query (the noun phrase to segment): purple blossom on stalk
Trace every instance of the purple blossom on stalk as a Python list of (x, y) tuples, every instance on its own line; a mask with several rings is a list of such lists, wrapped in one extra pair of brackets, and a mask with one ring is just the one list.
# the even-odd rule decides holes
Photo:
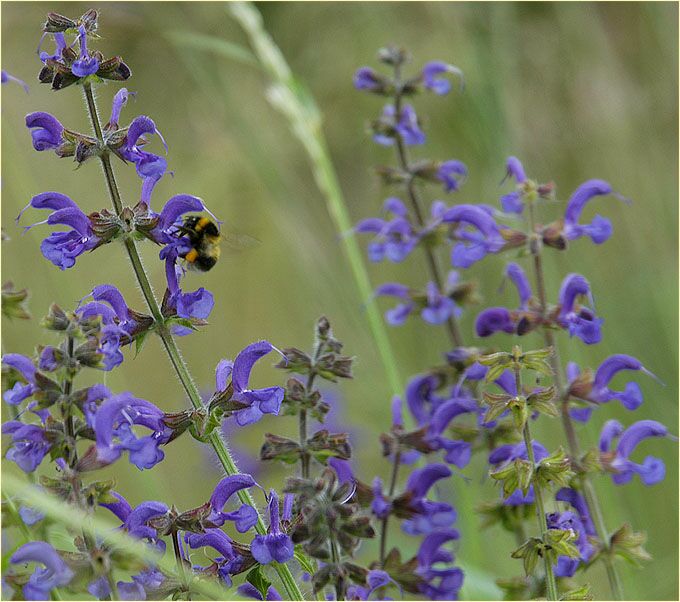
[(567, 556), (559, 556), (554, 571), (556, 577), (572, 577), (581, 563), (587, 563), (596, 551), (594, 546), (589, 542), (587, 533), (584, 525), (578, 515), (570, 511), (560, 512), (562, 513), (554, 512), (546, 515), (548, 529), (567, 530), (571, 530), (576, 534), (577, 538), (575, 543), (580, 555), (577, 559)]
[[(421, 316), (426, 322), (436, 325), (444, 323), (452, 316), (459, 317), (461, 310), (452, 299), (440, 293), (435, 282), (428, 282), (427, 287), (427, 293), (424, 306), (421, 310)], [(375, 296), (393, 296), (404, 301), (385, 313), (386, 321), (393, 326), (402, 325), (410, 314), (415, 310), (416, 304), (413, 300), (413, 293), (409, 287), (396, 283), (387, 283), (378, 287), (375, 292)], [(456, 278), (457, 274), (452, 272)]]
[(112, 110), (110, 118), (108, 122), (105, 126), (105, 130), (117, 130), (119, 126), (118, 122), (122, 108), (127, 104), (129, 97), (135, 94), (128, 92), (127, 88), (122, 87), (114, 96), (112, 103)]
[(266, 596), (263, 598), (259, 590), (249, 583), (245, 583), (237, 587), (238, 593), (247, 598), (258, 600), (277, 601), (284, 600), (274, 586), (269, 586), (266, 593)]
[(439, 95), (445, 95), (449, 93), (451, 89), (451, 83), (447, 78), (439, 76), (450, 74), (458, 77), (460, 81), (461, 91), (464, 85), (463, 73), (459, 68), (441, 61), (433, 61), (426, 64), (423, 68), (422, 75), (424, 87)]
[(281, 563), (286, 562), (292, 558), (294, 554), (294, 547), (291, 538), (286, 534), (281, 531), (279, 517), (279, 499), (274, 489), (270, 490), (269, 508), (270, 524), (268, 534), (264, 535), (257, 535), (251, 543), (251, 552), (254, 558), (262, 565), (268, 564), (273, 561)]
[[(161, 251), (161, 258), (165, 258), (168, 296), (165, 306), (180, 318), (189, 319), (193, 318), (203, 320), (208, 318), (214, 306), (214, 298), (211, 292), (202, 287), (192, 292), (185, 293), (180, 289), (179, 280), (182, 274), (182, 270), (176, 263), (179, 256), (177, 245), (169, 245)], [(191, 333), (192, 329), (188, 327), (179, 325), (172, 325), (172, 331), (174, 335), (183, 336)]]
[[(482, 208), (474, 205), (462, 204), (449, 209), (442, 215), (442, 221), (446, 223), (453, 223), (461, 225), (456, 230), (455, 235), (460, 241), (453, 246), (451, 253), (451, 262), (454, 267), (467, 268), (484, 258), (487, 254), (496, 253), (504, 247), (506, 242), (502, 235), (498, 226), (492, 216)], [(473, 227), (470, 231), (466, 226)]]
[(1, 69), (0, 74), (0, 83), (4, 84), (10, 81), (12, 81), (22, 86), (26, 93), (30, 92), (29, 91), (29, 87), (24, 81), (17, 78), (13, 76), (7, 72)]
[(43, 151), (58, 148), (62, 142), (62, 134), (64, 130), (63, 126), (54, 116), (49, 113), (43, 112), (34, 112), (26, 115), (25, 120), (26, 127), (30, 129), (33, 146), (36, 151)]
[[(599, 446), (603, 465), (611, 471), (613, 482), (618, 485), (624, 484), (631, 481), (635, 473), (639, 474), (640, 479), (645, 485), (650, 486), (660, 482), (665, 478), (665, 464), (661, 459), (651, 456), (647, 456), (641, 465), (628, 459), (639, 443), (648, 438), (669, 436), (667, 428), (660, 423), (652, 420), (643, 420), (636, 422), (626, 429), (616, 420), (609, 420), (604, 425), (601, 432)], [(613, 449), (613, 442), (618, 439), (618, 443)]]
[(256, 509), (244, 503), (238, 510), (231, 512), (223, 512), (224, 507), (231, 497), (240, 490), (252, 487), (260, 487), (250, 474), (234, 474), (224, 478), (219, 482), (210, 498), (210, 503), (212, 510), (208, 520), (217, 526), (223, 525), (225, 521), (233, 521), (238, 532), (243, 533), (247, 531), (257, 523), (258, 515)]
[(445, 192), (457, 191), (459, 188), (461, 183), (467, 175), (467, 167), (462, 162), (455, 160), (451, 160), (440, 163), (437, 170), (436, 176), (444, 185)]
[[(611, 221), (597, 214), (589, 224), (580, 224), (579, 219), (586, 204), (594, 197), (614, 194), (610, 184), (602, 180), (592, 179), (579, 186), (570, 198), (565, 211), (564, 222), (564, 231), (567, 238), (571, 240), (588, 235), (595, 244), (601, 244), (610, 238), (612, 231)], [(618, 195), (622, 200), (626, 200)]]
[(594, 303), (589, 283), (581, 274), (569, 274), (563, 281), (560, 289), (559, 298), (560, 311), (557, 319), (561, 326), (568, 330), (570, 336), (576, 336), (587, 344), (595, 344), (601, 341), (601, 326), (603, 319), (597, 317), (592, 309), (577, 304), (577, 299), (585, 296), (593, 307)]
[(38, 510), (29, 506), (22, 505), (19, 508), (18, 512), (22, 521), (28, 526), (32, 526), (43, 520), (45, 518), (45, 514)]
[(32, 360), (23, 354), (7, 353), (2, 356), (2, 362), (5, 366), (9, 366), (21, 374), (21, 376), (28, 382), (24, 383), (19, 381), (15, 383), (13, 387), (5, 392), (3, 396), (4, 401), (10, 405), (18, 405), (24, 400), (30, 397), (36, 391), (36, 384), (35, 377), (36, 369)]
[[(165, 457), (159, 446), (169, 442), (171, 432), (163, 423), (164, 413), (153, 404), (145, 400), (136, 398), (130, 393), (126, 392), (106, 399), (96, 412), (94, 427), (96, 438), (97, 457), (102, 463), (109, 464), (116, 461), (125, 450), (129, 451), (129, 460), (141, 470), (151, 468)], [(142, 426), (152, 431), (151, 434), (138, 438), (131, 427), (136, 425)]]
[[(145, 135), (159, 135), (167, 154), (168, 149), (167, 144), (152, 119), (146, 116), (138, 116), (133, 120), (128, 128), (126, 139), (122, 152), (122, 156), (135, 164), (137, 173), (143, 180), (141, 196), (141, 201), (149, 206), (153, 189), (167, 169), (167, 161), (161, 156), (142, 150), (141, 147), (146, 141)], [(121, 104), (123, 97), (119, 97), (113, 101)], [(113, 118), (118, 105), (114, 104), (112, 115)]]
[[(155, 543), (158, 536), (157, 530), (147, 524), (152, 519), (164, 516), (169, 512), (168, 507), (161, 502), (155, 501), (144, 501), (128, 514), (125, 520), (124, 526), (130, 536), (142, 539), (148, 539)], [(163, 550), (166, 544), (160, 539), (158, 543)]]
[[(356, 584), (349, 586), (347, 590), (347, 600), (361, 600), (365, 601), (370, 600), (371, 596), (378, 590), (391, 585), (401, 588), (397, 582), (385, 571), (379, 569), (369, 570), (366, 579), (367, 587), (360, 586)], [(386, 600), (391, 600), (391, 598), (385, 598), (382, 593), (379, 599)]]
[(421, 145), (425, 143), (425, 135), (420, 128), (416, 112), (410, 104), (404, 104), (400, 111), (398, 119), (396, 119), (396, 111), (394, 105), (388, 104), (383, 109), (380, 121), (391, 124), (394, 133), (388, 133), (376, 132), (373, 137), (374, 141), (379, 144), (386, 146), (394, 145), (395, 141), (394, 134), (398, 135), (405, 145)]
[(379, 218), (368, 218), (358, 223), (354, 231), (360, 233), (373, 233), (376, 237), (368, 244), (368, 256), (370, 261), (379, 262), (386, 258), (393, 262), (398, 263), (404, 260), (418, 244), (419, 237), (414, 230), (408, 218), (408, 211), (401, 200), (395, 197), (390, 197), (384, 202), (383, 211), (394, 216), (391, 220), (386, 220)]
[(157, 569), (150, 568), (142, 571), (137, 575), (134, 575), (131, 582), (118, 581), (117, 586), (121, 600), (147, 600), (147, 591), (152, 591), (160, 588), (165, 578), (162, 572)]
[(506, 266), (505, 275), (512, 283), (516, 287), (520, 303), (518, 311), (511, 311), (503, 307), (492, 307), (482, 311), (476, 318), (475, 327), (476, 334), (482, 338), (498, 332), (505, 332), (513, 335), (517, 330), (519, 319), (528, 309), (529, 303), (532, 297), (532, 290), (525, 272), (518, 264), (511, 262)]
[(119, 501), (111, 503), (99, 503), (99, 505), (107, 509), (115, 515), (120, 520), (122, 524), (121, 526), (124, 526), (129, 516), (132, 511), (132, 507), (122, 495), (115, 491), (112, 490), (108, 492)]
[[(499, 446), (490, 453), (488, 460), (491, 465), (503, 465), (512, 462), (516, 459), (528, 460), (528, 455), (524, 441), (516, 444), (507, 444)], [(503, 504), (509, 506), (516, 506), (534, 503), (534, 492), (533, 485), (530, 486), (525, 496), (521, 489), (517, 489), (504, 500)], [(547, 449), (537, 441), (533, 440), (532, 444), (535, 460), (538, 463), (549, 455)]]
[(554, 498), (558, 501), (563, 501), (569, 503), (576, 511), (587, 535), (589, 536), (596, 537), (597, 533), (586, 502), (583, 496), (577, 491), (575, 489), (564, 487), (559, 490)]
[(383, 85), (377, 73), (371, 67), (361, 67), (355, 72), (353, 81), (354, 86), (357, 90), (374, 91), (382, 89)]
[(40, 426), (32, 424), (25, 424), (19, 421), (14, 420), (6, 422), (2, 426), (2, 434), (12, 435), (12, 445), (5, 455), (6, 459), (15, 462), (24, 472), (29, 473), (34, 472), (40, 464), (45, 456), (49, 453), (52, 445), (47, 436), (45, 429)]
[(75, 266), (76, 258), (85, 252), (90, 251), (102, 244), (102, 240), (94, 234), (89, 217), (82, 211), (74, 201), (65, 195), (55, 192), (46, 192), (33, 197), (27, 206), (22, 210), (17, 218), (17, 222), (28, 207), (39, 209), (48, 209), (53, 210), (47, 220), (33, 224), (24, 228), (25, 232), (34, 226), (43, 224), (54, 225), (58, 224), (69, 226), (72, 230), (64, 232), (54, 232), (41, 242), (41, 251), (44, 257), (63, 270)]
[(44, 565), (44, 568), (37, 566), (23, 587), (23, 592), (25, 600), (49, 600), (52, 589), (67, 585), (73, 577), (74, 573), (61, 558), (57, 551), (48, 543), (40, 541), (31, 541), (21, 546), (10, 558), (10, 562), (14, 564), (26, 564), (32, 562)]
[(454, 529), (446, 529), (428, 534), (423, 540), (417, 554), (418, 567), (415, 572), (425, 580), (420, 586), (420, 591), (429, 600), (456, 600), (463, 582), (464, 574), (462, 570), (456, 567), (448, 568), (440, 568), (440, 564), (444, 563), (450, 565), (454, 559), (453, 555), (442, 548), (445, 543), (459, 539), (459, 533)]
[(61, 61), (63, 52), (67, 46), (65, 37), (62, 32), (56, 32), (53, 36), (55, 44), (55, 52), (51, 56), (48, 52), (39, 50), (46, 34), (42, 35), (38, 48), (39, 57), (43, 65), (49, 59), (57, 61)]
[[(228, 535), (219, 529), (214, 529), (210, 528), (201, 534), (195, 533), (186, 533), (184, 537), (190, 548), (194, 549), (204, 547), (211, 547), (221, 554), (213, 560), (218, 566), (218, 574), (229, 588), (232, 584), (231, 576), (239, 572), (241, 568), (243, 560), (241, 556), (235, 552), (232, 545), (232, 541)], [(194, 570), (205, 570), (201, 567), (194, 566)]]
[[(522, 193), (518, 190), (514, 191), (502, 196), (500, 200), (503, 211), (507, 213), (511, 213), (522, 214), (524, 207), (524, 203)], [(511, 156), (506, 160), (506, 178), (514, 178), (518, 185), (523, 184), (527, 179), (522, 165), (518, 158)]]
[(227, 390), (227, 379), (231, 376), (234, 400), (248, 405), (248, 407), (237, 411), (235, 415), (237, 423), (242, 426), (256, 422), (265, 414), (278, 415), (284, 395), (284, 389), (278, 386), (256, 389), (249, 389), (250, 374), (255, 363), (276, 348), (267, 341), (263, 340), (249, 345), (241, 351), (233, 362), (226, 360), (221, 360), (216, 369), (216, 390), (220, 392)]
[[(578, 365), (571, 361), (567, 366), (567, 377), (569, 384), (569, 393), (574, 397), (599, 404), (608, 402), (612, 400), (619, 400), (625, 408), (632, 411), (636, 409), (643, 403), (643, 394), (638, 384), (633, 381), (626, 383), (624, 390), (620, 391), (614, 390), (609, 387), (610, 381), (620, 372), (626, 370), (640, 371), (658, 380), (656, 376), (644, 367), (641, 362), (632, 356), (621, 354), (617, 354), (609, 357), (601, 363), (594, 375), (589, 371), (582, 374)], [(570, 413), (574, 419), (585, 422), (591, 417), (593, 407), (585, 408), (571, 408)]]
[(99, 62), (95, 56), (91, 56), (87, 49), (87, 33), (84, 26), (80, 25), (78, 29), (79, 33), (80, 54), (78, 60), (74, 61), (71, 67), (71, 72), (76, 76), (80, 78), (95, 74), (99, 68)]

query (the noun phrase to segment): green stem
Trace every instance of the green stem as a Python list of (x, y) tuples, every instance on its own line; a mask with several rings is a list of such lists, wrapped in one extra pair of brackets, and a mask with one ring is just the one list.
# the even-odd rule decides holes
[[(548, 529), (542, 489), (534, 479), (533, 483), (534, 495), (536, 503), (537, 517), (542, 539), (545, 543), (547, 540)], [(544, 553), (544, 564), (545, 568), (547, 596), (549, 600), (558, 600), (558, 592), (556, 580), (553, 570), (552, 564), (548, 555)], [(527, 420), (523, 430), (523, 436), (528, 458), (535, 472), (536, 467), (536, 462), (532, 444), (532, 440), (530, 430), (530, 420)], [(516, 366), (514, 370), (517, 394), (521, 396), (522, 388), (520, 367)]]
[[(381, 528), (380, 543), (380, 565), (384, 566), (386, 556), (387, 538), (389, 514), (382, 520)], [(401, 451), (396, 451), (394, 458), (390, 485), (389, 488), (388, 495), (391, 501), (395, 491), (399, 468), (401, 461)]]
[[(192, 404), (195, 409), (205, 409), (197, 387), (171, 333), (165, 326), (163, 317), (134, 241), (130, 238), (126, 238), (125, 247), (138, 283), (156, 324), (156, 330), (179, 379)], [(108, 153), (104, 153), (100, 157), (110, 197), (115, 210), (119, 215), (123, 209), (120, 195)], [(227, 475), (232, 475), (240, 472), (225, 444), (217, 432), (213, 431), (210, 437), (210, 442)], [(305, 600), (288, 566), (284, 564), (275, 563), (275, 568), (291, 600)], [(96, 136), (103, 143), (102, 132), (94, 96), (90, 84), (84, 84), (84, 89), (88, 110)], [(267, 529), (252, 496), (248, 490), (240, 490), (237, 494), (242, 503), (249, 505), (257, 511), (258, 517), (255, 529), (258, 534), (267, 534)]]
[[(610, 550), (610, 545), (608, 532), (599, 500), (588, 474), (579, 471), (578, 475), (584, 496), (594, 522), (598, 536), (604, 549), (602, 557), (604, 562), (612, 595), (617, 600), (624, 600), (624, 595), (621, 581)], [(543, 332), (545, 345), (553, 349), (550, 359), (551, 367), (554, 374), (555, 384), (561, 399), (561, 419), (570, 450), (572, 462), (579, 462), (581, 455), (580, 448), (574, 425), (569, 413), (569, 398), (564, 388), (564, 381), (558, 348), (552, 328), (544, 325)], [(534, 270), (542, 316), (545, 320), (548, 305), (542, 259), (542, 242), (535, 232), (536, 223), (533, 203), (529, 202), (528, 206), (530, 247), (533, 258)]]

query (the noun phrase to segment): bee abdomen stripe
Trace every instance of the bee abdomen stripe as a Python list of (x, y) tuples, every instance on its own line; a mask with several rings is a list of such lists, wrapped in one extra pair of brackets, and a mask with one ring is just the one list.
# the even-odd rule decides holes
[(210, 219), (205, 217), (201, 217), (198, 221), (195, 226), (195, 231), (198, 232), (204, 228), (210, 223)]
[(198, 256), (198, 253), (196, 249), (192, 249), (185, 255), (184, 259), (188, 262), (191, 263), (195, 262)]

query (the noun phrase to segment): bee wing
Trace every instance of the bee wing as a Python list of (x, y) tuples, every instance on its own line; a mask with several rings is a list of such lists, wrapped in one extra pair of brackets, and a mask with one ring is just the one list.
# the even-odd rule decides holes
[(236, 251), (242, 251), (254, 248), (261, 244), (260, 240), (247, 234), (227, 230), (223, 228), (220, 233), (222, 242), (231, 250)]

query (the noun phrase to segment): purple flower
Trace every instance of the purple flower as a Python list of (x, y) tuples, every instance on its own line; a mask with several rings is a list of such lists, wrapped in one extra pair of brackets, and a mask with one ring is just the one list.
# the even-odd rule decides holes
[(78, 29), (79, 33), (80, 52), (79, 57), (71, 66), (71, 70), (74, 75), (80, 78), (95, 74), (99, 68), (99, 62), (96, 57), (89, 54), (87, 48), (87, 34), (84, 26), (80, 25)]
[(454, 556), (441, 548), (446, 542), (459, 539), (459, 533), (454, 529), (445, 529), (428, 534), (423, 540), (416, 556), (418, 564), (416, 573), (422, 577), (424, 581), (419, 588), (424, 597), (431, 600), (456, 600), (463, 581), (464, 575), (462, 570), (458, 568), (439, 568), (440, 563), (452, 564)]
[(121, 364), (124, 358), (120, 348), (122, 342), (131, 343), (133, 335), (139, 329), (138, 314), (129, 309), (121, 293), (114, 285), (97, 285), (92, 292), (93, 301), (78, 308), (75, 312), (82, 318), (89, 318), (98, 315), (102, 321), (102, 325), (98, 351), (104, 355), (103, 369), (109, 371)]
[(558, 501), (563, 501), (569, 503), (576, 511), (579, 517), (587, 535), (594, 537), (596, 537), (597, 533), (595, 528), (586, 502), (582, 495), (574, 489), (565, 487), (560, 489), (554, 498)]
[[(163, 306), (180, 318), (205, 320), (210, 314), (214, 306), (214, 298), (211, 292), (202, 287), (192, 292), (185, 293), (180, 289), (179, 282), (183, 270), (176, 263), (179, 256), (178, 245), (168, 245), (161, 252), (161, 258), (165, 259), (168, 296)], [(172, 330), (173, 334), (183, 336), (191, 333), (193, 329), (180, 325), (173, 325)]]
[[(599, 404), (618, 399), (629, 410), (635, 410), (643, 403), (642, 391), (636, 382), (628, 382), (622, 391), (613, 390), (609, 386), (610, 381), (620, 372), (626, 370), (638, 370), (658, 380), (656, 376), (644, 367), (641, 362), (634, 357), (622, 354), (617, 354), (611, 356), (601, 363), (594, 375), (589, 371), (582, 374), (577, 364), (570, 362), (567, 367), (567, 372), (569, 383), (569, 394), (574, 397)], [(593, 408), (571, 408), (570, 413), (574, 419), (585, 422), (590, 418)]]
[[(156, 134), (160, 137), (167, 153), (167, 144), (151, 118), (145, 116), (138, 116), (129, 125), (125, 143), (122, 152), (123, 157), (135, 164), (137, 173), (143, 179), (141, 198), (141, 202), (150, 205), (151, 194), (155, 185), (164, 174), (167, 168), (167, 161), (162, 157), (141, 149), (142, 144), (146, 142), (145, 136)], [(116, 102), (122, 106), (122, 97), (114, 98), (112, 118), (116, 117), (116, 110), (120, 111)]]
[(245, 583), (237, 587), (238, 593), (247, 598), (258, 600), (279, 601), (283, 599), (277, 590), (273, 586), (269, 586), (267, 590), (266, 597), (263, 598), (259, 590), (249, 583)]
[(373, 233), (376, 237), (368, 244), (368, 256), (370, 261), (379, 262), (386, 258), (393, 262), (398, 263), (404, 260), (418, 244), (419, 240), (408, 218), (408, 211), (399, 198), (391, 197), (385, 200), (382, 210), (395, 216), (390, 220), (385, 220), (378, 218), (368, 218), (358, 223), (353, 231), (361, 233)]
[(25, 120), (26, 127), (30, 129), (34, 149), (37, 151), (43, 151), (58, 148), (62, 142), (62, 134), (64, 129), (61, 123), (51, 114), (44, 112), (34, 112), (26, 115)]
[[(368, 571), (367, 579), (367, 587), (363, 587), (355, 584), (349, 586), (347, 590), (347, 600), (370, 600), (372, 594), (380, 589), (390, 585), (394, 585), (402, 589), (397, 582), (385, 571), (378, 569)], [(381, 594), (380, 599), (385, 600), (390, 600), (390, 598), (383, 597)]]
[(27, 84), (23, 81), (13, 76), (7, 72), (1, 69), (0, 74), (0, 83), (4, 84), (10, 81), (17, 83), (23, 87), (26, 93), (30, 92)]
[[(603, 464), (612, 471), (612, 480), (618, 485), (630, 482), (636, 472), (644, 484), (650, 486), (662, 481), (665, 477), (665, 465), (661, 459), (651, 456), (647, 456), (641, 465), (632, 461), (628, 458), (639, 443), (648, 438), (669, 436), (667, 428), (660, 423), (652, 420), (644, 420), (636, 422), (624, 431), (623, 426), (617, 420), (609, 420), (603, 426), (600, 438), (600, 450), (602, 454)], [(619, 439), (615, 449), (610, 450), (615, 439)]]
[(22, 521), (28, 526), (31, 526), (41, 521), (45, 518), (45, 514), (38, 510), (34, 508), (27, 506), (19, 506), (18, 512)]
[(112, 103), (112, 110), (110, 119), (104, 128), (107, 130), (117, 130), (119, 126), (118, 122), (122, 108), (127, 104), (130, 96), (134, 95), (134, 93), (129, 93), (126, 88), (121, 88), (114, 96)]
[(505, 332), (512, 335), (515, 332), (516, 326), (510, 311), (502, 307), (492, 307), (484, 310), (478, 314), (475, 323), (475, 331), (478, 337), (486, 337), (498, 332)]
[(155, 541), (158, 535), (155, 528), (148, 526), (148, 522), (152, 519), (164, 516), (169, 512), (168, 507), (161, 502), (153, 501), (144, 501), (127, 515), (124, 525), (130, 536), (142, 539), (148, 539)]
[(567, 530), (572, 530), (577, 536), (576, 545), (580, 554), (580, 558), (574, 558), (566, 556), (559, 556), (557, 563), (554, 568), (556, 577), (572, 577), (575, 573), (579, 565), (583, 562), (588, 562), (595, 552), (595, 547), (588, 541), (588, 534), (583, 523), (578, 515), (570, 511), (560, 512), (562, 513), (555, 512), (546, 515), (548, 529)]
[[(475, 205), (463, 204), (448, 209), (442, 216), (442, 222), (460, 224), (460, 227), (456, 229), (456, 236), (461, 242), (456, 243), (452, 249), (451, 260), (453, 266), (467, 268), (483, 258), (490, 253), (496, 253), (504, 247), (505, 241), (501, 234), (498, 226), (492, 216), (485, 210)], [(472, 231), (465, 226), (473, 227)]]
[(446, 95), (451, 89), (451, 83), (447, 78), (439, 76), (446, 74), (451, 74), (456, 76), (460, 79), (461, 91), (464, 85), (463, 74), (459, 68), (441, 61), (432, 61), (425, 65), (422, 72), (424, 87), (439, 95)]
[(62, 57), (62, 53), (67, 47), (66, 40), (64, 34), (61, 32), (56, 32), (53, 36), (55, 43), (55, 52), (51, 56), (48, 52), (40, 50), (45, 34), (41, 37), (38, 49), (40, 61), (44, 64), (49, 59), (57, 61), (61, 61)]
[[(517, 444), (510, 444), (502, 445), (492, 451), (489, 456), (488, 460), (491, 465), (502, 465), (512, 462), (516, 459), (528, 460), (528, 455), (524, 441)], [(531, 485), (526, 495), (520, 489), (516, 489), (503, 503), (504, 505), (511, 506), (530, 504), (534, 503), (534, 496), (533, 485)], [(539, 462), (549, 455), (545, 447), (537, 441), (532, 441), (532, 446), (536, 463)]]
[[(507, 213), (511, 213), (522, 214), (524, 207), (523, 195), (520, 189), (518, 189), (502, 196), (500, 200), (503, 211)], [(514, 178), (518, 185), (523, 184), (527, 179), (522, 164), (516, 157), (510, 156), (506, 161), (506, 174), (505, 178)]]
[(443, 182), (445, 192), (450, 192), (458, 190), (461, 182), (467, 175), (467, 168), (462, 162), (455, 160), (451, 160), (440, 163), (438, 167), (436, 177)]
[[(169, 441), (170, 432), (163, 422), (164, 413), (153, 404), (145, 400), (136, 398), (127, 392), (107, 398), (97, 410), (94, 427), (96, 438), (97, 456), (99, 460), (107, 464), (115, 462), (126, 449), (129, 453), (129, 460), (140, 469), (149, 469), (164, 458), (164, 453), (158, 448)], [(136, 425), (142, 426), (152, 431), (151, 434), (138, 438), (132, 428)]]
[(268, 535), (257, 535), (251, 543), (251, 552), (254, 558), (262, 565), (275, 561), (281, 563), (285, 563), (293, 557), (294, 553), (294, 548), (293, 543), (289, 536), (281, 531), (279, 519), (279, 501), (276, 492), (272, 489), (270, 492), (269, 506), (270, 524)]
[(118, 581), (117, 587), (122, 600), (147, 600), (147, 592), (152, 592), (160, 588), (165, 578), (163, 574), (159, 569), (150, 569), (142, 570), (139, 574), (132, 577), (132, 582), (128, 582)]
[(610, 184), (602, 180), (593, 179), (580, 185), (572, 195), (566, 207), (564, 219), (564, 231), (567, 238), (572, 240), (585, 236), (589, 236), (595, 244), (601, 244), (610, 238), (612, 231), (611, 221), (597, 214), (590, 224), (580, 224), (579, 220), (584, 207), (593, 197), (613, 194)]
[(505, 274), (516, 287), (520, 300), (519, 310), (526, 310), (529, 302), (532, 296), (532, 289), (524, 270), (517, 264), (513, 262), (509, 262), (506, 267)]
[(379, 477), (375, 477), (372, 487), (373, 498), (371, 504), (371, 512), (379, 519), (383, 519), (389, 516), (392, 510), (392, 502), (386, 498), (383, 493), (383, 480)]
[(438, 407), (447, 400), (436, 393), (440, 383), (439, 379), (435, 376), (431, 374), (422, 374), (412, 378), (407, 385), (406, 390), (406, 400), (409, 410), (418, 424), (423, 425), (428, 422)]
[(411, 497), (411, 506), (417, 507), (427, 494), (430, 488), (439, 480), (450, 477), (452, 474), (451, 470), (444, 464), (430, 464), (412, 472), (407, 481), (406, 490)]
[(227, 360), (221, 360), (216, 369), (216, 391), (225, 391), (227, 378), (231, 376), (233, 388), (233, 399), (249, 406), (236, 412), (236, 420), (239, 425), (243, 426), (259, 421), (264, 414), (271, 414), (278, 415), (285, 391), (277, 386), (260, 389), (248, 389), (250, 374), (255, 363), (260, 359), (275, 349), (269, 342), (264, 340), (252, 344), (243, 349), (237, 356), (233, 363)]
[(73, 229), (66, 232), (54, 232), (41, 242), (41, 251), (44, 257), (63, 270), (75, 265), (76, 258), (86, 251), (90, 251), (100, 245), (102, 241), (93, 232), (89, 218), (77, 205), (74, 201), (65, 195), (55, 192), (45, 192), (32, 198), (28, 205), (22, 210), (17, 218), (17, 222), (25, 210), (29, 207), (37, 209), (51, 209), (52, 211), (47, 220), (33, 224), (25, 228), (25, 232), (34, 226), (46, 223), (50, 225), (61, 224)]
[(195, 533), (185, 533), (185, 540), (192, 549), (203, 547), (211, 547), (219, 552), (223, 560), (231, 560), (236, 556), (232, 545), (232, 541), (227, 534), (219, 529), (206, 529), (205, 533), (201, 534)]
[(125, 524), (132, 510), (131, 506), (123, 496), (115, 491), (112, 490), (108, 492), (119, 501), (118, 502), (108, 503), (99, 503), (99, 505), (111, 511), (123, 524)]
[(23, 593), (26, 600), (48, 600), (52, 589), (66, 585), (70, 582), (74, 574), (51, 545), (41, 541), (31, 541), (21, 546), (10, 558), (10, 562), (14, 564), (24, 564), (32, 562), (43, 564), (44, 568), (36, 567), (23, 588)]
[(3, 398), (8, 404), (16, 406), (29, 397), (35, 392), (36, 388), (35, 374), (36, 370), (34, 363), (30, 358), (21, 354), (7, 353), (2, 356), (2, 363), (16, 370), (28, 382), (24, 383), (17, 381), (12, 388), (5, 391)]
[(583, 306), (579, 306), (576, 302), (579, 297), (586, 297), (593, 307), (594, 303), (589, 283), (584, 277), (578, 274), (569, 274), (563, 281), (560, 289), (559, 298), (560, 311), (558, 317), (558, 321), (562, 327), (567, 329), (570, 336), (576, 336), (587, 344), (595, 344), (601, 341), (601, 326), (603, 319), (597, 317), (592, 309)]
[(217, 526), (223, 525), (225, 521), (233, 521), (238, 532), (243, 533), (247, 531), (257, 523), (258, 515), (256, 509), (244, 503), (237, 511), (227, 513), (223, 512), (223, 508), (228, 501), (237, 491), (255, 486), (259, 487), (251, 475), (245, 474), (236, 474), (225, 477), (219, 482), (210, 498), (210, 503), (212, 510), (209, 520)]
[(19, 421), (8, 421), (2, 425), (2, 433), (7, 434), (12, 436), (12, 446), (7, 452), (5, 457), (9, 460), (14, 462), (25, 472), (29, 473), (35, 471), (45, 457), (50, 451), (52, 444), (48, 439), (45, 429), (41, 426), (30, 424), (25, 424)]
[(384, 107), (380, 120), (383, 124), (388, 124), (388, 133), (378, 132), (374, 134), (373, 139), (379, 144), (387, 146), (394, 144), (394, 136), (398, 135), (405, 145), (420, 145), (425, 143), (425, 135), (422, 131), (419, 126), (418, 118), (412, 106), (408, 104), (403, 105), (397, 121), (394, 105), (389, 104)]
[(99, 600), (106, 600), (110, 599), (111, 590), (106, 576), (102, 576), (88, 584), (87, 590), (90, 594)]
[(355, 72), (353, 80), (354, 86), (357, 90), (375, 91), (383, 89), (383, 83), (379, 75), (370, 67), (361, 67)]

